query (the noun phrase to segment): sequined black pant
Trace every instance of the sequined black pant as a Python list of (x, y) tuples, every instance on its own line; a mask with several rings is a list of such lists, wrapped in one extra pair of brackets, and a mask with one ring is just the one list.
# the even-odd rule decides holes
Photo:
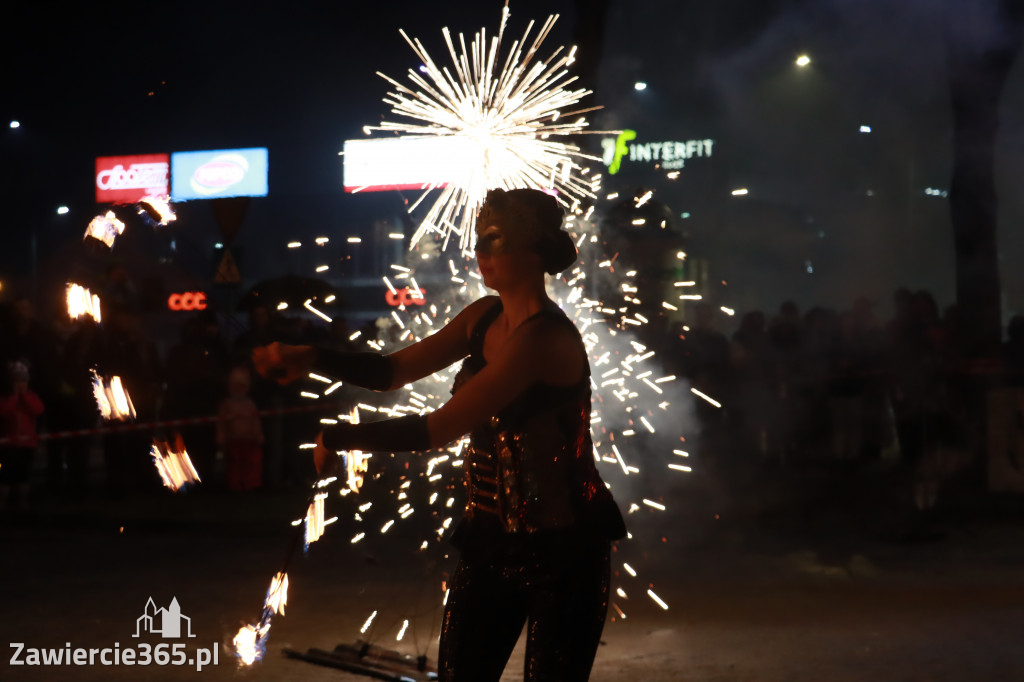
[(495, 557), (474, 559), (464, 554), (450, 584), (439, 649), (439, 676), (441, 682), (497, 682), (523, 629), (527, 623), (526, 657), (524, 675), (526, 682), (584, 682), (588, 680), (606, 615), (609, 591), (609, 543), (603, 539), (586, 538), (503, 553)]

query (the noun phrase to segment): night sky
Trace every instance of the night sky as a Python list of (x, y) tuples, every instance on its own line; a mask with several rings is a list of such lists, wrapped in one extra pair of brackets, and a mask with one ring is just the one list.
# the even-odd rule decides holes
[[(729, 280), (722, 304), (773, 311), (783, 299), (842, 308), (863, 294), (885, 306), (894, 287), (928, 288), (944, 307), (953, 301), (952, 244), (946, 200), (924, 194), (925, 188), (948, 188), (951, 152), (944, 32), (959, 2), (854, 0), (692, 3), (657, 0), (606, 3), (603, 41), (595, 40), (593, 16), (580, 23), (577, 5), (590, 9), (595, 3), (513, 1), (509, 32), (518, 37), (528, 19), (562, 14), (544, 52), (579, 41), (600, 51), (590, 86), (603, 110), (591, 116), (594, 129), (634, 128), (644, 140), (714, 138), (714, 158), (685, 168), (676, 182), (660, 172), (633, 170), (605, 180), (608, 192), (650, 187), (679, 220), (673, 227), (694, 257), (705, 259), (714, 279)], [(244, 283), (306, 267), (302, 261), (281, 261), (281, 248), (291, 237), (360, 233), (375, 219), (402, 221), (402, 195), (390, 193), (352, 197), (341, 190), (340, 146), (387, 113), (381, 99), (388, 87), (375, 70), (399, 77), (418, 63), (397, 29), (423, 40), (436, 59), (443, 52), (442, 26), (464, 32), (497, 28), (501, 2), (447, 4), (400, 2), (381, 4), (251, 2), (169, 3), (159, 6), (117, 2), (94, 7), (27, 2), (6, 11), (3, 29), (3, 278), (25, 288), (31, 268), (30, 228), (36, 231), (38, 280), (56, 270), (96, 210), (92, 179), (94, 156), (260, 146), (270, 148), (270, 197), (251, 201), (237, 243)], [(1019, 183), (1024, 171), (1024, 73), (1017, 63), (1004, 95), (999, 167), (1002, 268), (1008, 315), (1024, 308), (1020, 225), (1024, 212)], [(178, 210), (179, 266), (199, 286), (208, 278), (218, 233), (206, 207), (195, 202)], [(985, 31), (984, 3), (974, 3), (980, 9), (967, 37), (982, 44), (993, 37)], [(121, 258), (165, 247), (140, 238), (134, 251), (125, 245)], [(813, 62), (800, 70), (793, 60), (806, 52)], [(740, 186), (751, 190), (743, 199), (729, 194)], [(57, 217), (61, 203), (72, 211)]]

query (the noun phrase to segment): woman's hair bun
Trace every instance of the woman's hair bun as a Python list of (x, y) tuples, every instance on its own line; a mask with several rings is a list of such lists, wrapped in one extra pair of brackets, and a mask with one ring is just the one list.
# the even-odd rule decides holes
[(541, 253), (544, 269), (548, 274), (555, 275), (565, 270), (577, 260), (577, 249), (569, 234), (559, 229), (551, 239), (546, 239), (542, 241)]
[(498, 218), (501, 213), (512, 219), (513, 223), (521, 221), (520, 228), (527, 227), (537, 235), (536, 249), (541, 256), (545, 272), (552, 275), (561, 272), (570, 266), (577, 259), (577, 250), (571, 237), (561, 229), (564, 213), (557, 200), (551, 195), (536, 189), (515, 189), (507, 191), (491, 190), (487, 195), (484, 206), (491, 212), (490, 219)]

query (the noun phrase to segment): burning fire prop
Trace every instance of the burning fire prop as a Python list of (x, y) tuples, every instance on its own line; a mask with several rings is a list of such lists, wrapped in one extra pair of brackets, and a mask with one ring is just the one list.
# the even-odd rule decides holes
[(286, 573), (279, 572), (274, 577), (268, 592), (265, 605), (274, 615), (285, 615), (285, 607), (287, 603), (288, 578)]
[(77, 284), (69, 283), (67, 286), (67, 292), (66, 297), (68, 314), (73, 319), (77, 319), (84, 315), (91, 317), (98, 323), (101, 322), (101, 311), (100, 300), (98, 296), (90, 293), (89, 290)]
[(306, 519), (292, 523), (297, 527), (287, 550), (281, 570), (273, 577), (265, 599), (259, 620), (255, 625), (244, 625), (233, 638), (235, 653), (241, 665), (249, 666), (261, 659), (265, 651), (266, 642), (274, 615), (285, 615), (288, 585), (287, 569), (300, 543), (306, 549), (311, 542), (315, 542), (323, 533), (326, 525), (337, 520), (337, 516), (324, 521), (324, 508), (323, 501), (327, 495), (322, 489), (334, 482), (337, 478), (328, 478), (317, 482), (314, 486), (307, 507)]
[(164, 196), (148, 196), (139, 201), (140, 212), (148, 217), (155, 223), (160, 226), (165, 226), (177, 218), (170, 205), (168, 197)]
[(192, 464), (180, 434), (176, 434), (173, 448), (169, 443), (155, 439), (151, 449), (151, 453), (158, 472), (165, 486), (176, 491), (189, 484), (201, 482), (199, 475)]
[(233, 645), (237, 656), (241, 664), (248, 666), (253, 664), (261, 659), (265, 652), (265, 643), (264, 639), (270, 628), (270, 617), (268, 616), (265, 622), (261, 622), (255, 625), (247, 625), (240, 629), (233, 639)]
[(135, 418), (136, 414), (131, 399), (123, 387), (120, 376), (113, 376), (108, 382), (98, 375), (95, 370), (92, 370), (93, 391), (100, 413), (104, 420), (111, 421), (127, 421)]
[(109, 247), (112, 247), (116, 238), (124, 232), (125, 224), (117, 218), (113, 211), (108, 211), (104, 216), (96, 216), (89, 224), (85, 234), (85, 238), (92, 237), (101, 241)]

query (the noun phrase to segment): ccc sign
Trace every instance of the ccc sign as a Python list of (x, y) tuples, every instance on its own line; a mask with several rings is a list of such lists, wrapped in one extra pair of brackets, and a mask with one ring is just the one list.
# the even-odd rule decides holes
[(426, 301), (425, 296), (425, 291), (422, 287), (417, 292), (405, 287), (393, 293), (389, 290), (386, 294), (386, 302), (391, 306), (395, 306), (424, 305)]
[(185, 311), (204, 310), (207, 306), (205, 292), (186, 292), (171, 294), (168, 299), (168, 309), (174, 311)]

